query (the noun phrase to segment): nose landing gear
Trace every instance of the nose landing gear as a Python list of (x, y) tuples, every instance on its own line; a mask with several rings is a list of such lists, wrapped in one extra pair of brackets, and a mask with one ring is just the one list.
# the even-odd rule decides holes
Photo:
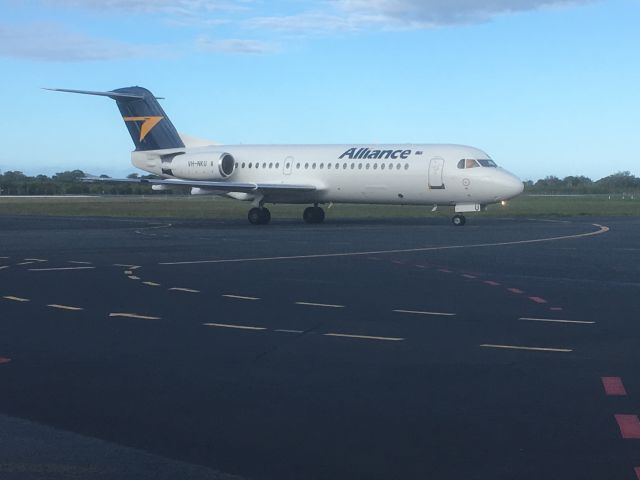
[(454, 215), (451, 220), (454, 226), (461, 226), (465, 225), (466, 221), (466, 219), (464, 215), (456, 214), (458, 215)]
[(312, 224), (318, 224), (323, 222), (325, 218), (325, 213), (323, 209), (315, 205), (316, 206), (306, 208), (303, 213), (303, 218), (305, 223)]
[(257, 208), (257, 207), (249, 210), (248, 215), (248, 219), (251, 224), (256, 225), (264, 225), (269, 223), (271, 219), (271, 215), (269, 210), (265, 207)]

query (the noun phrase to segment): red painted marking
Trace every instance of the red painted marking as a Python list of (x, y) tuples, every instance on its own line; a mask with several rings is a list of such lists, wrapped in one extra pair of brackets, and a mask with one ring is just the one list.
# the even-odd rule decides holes
[(0, 357), (0, 365), (2, 364), (6, 364), (12, 361), (11, 360), (11, 359), (3, 357)]
[(640, 467), (635, 467), (635, 469), (634, 470), (638, 479), (639, 480), (640, 480)]
[(616, 413), (615, 418), (618, 424), (621, 434), (624, 439), (640, 439), (640, 420), (637, 415), (617, 414)]
[(488, 280), (486, 281), (484, 281), (484, 283), (492, 286), (498, 286), (501, 284), (499, 283), (494, 281)]
[(621, 378), (619, 377), (601, 377), (602, 383), (604, 388), (607, 395), (618, 396), (626, 396), (627, 393)]
[(548, 302), (544, 299), (540, 297), (534, 296), (530, 296), (529, 299), (536, 303), (541, 304), (547, 303)]
[(446, 269), (439, 269), (438, 271), (445, 273), (453, 273), (450, 270)]
[(508, 288), (507, 290), (513, 293), (518, 294), (522, 294), (525, 292), (521, 290), (516, 288)]

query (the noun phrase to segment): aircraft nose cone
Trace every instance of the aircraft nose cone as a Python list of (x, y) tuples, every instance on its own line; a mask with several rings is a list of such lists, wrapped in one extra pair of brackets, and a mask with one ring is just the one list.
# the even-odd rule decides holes
[(519, 195), (523, 192), (524, 188), (524, 184), (519, 178), (511, 174), (509, 172), (504, 180), (504, 199), (510, 199), (515, 197)]

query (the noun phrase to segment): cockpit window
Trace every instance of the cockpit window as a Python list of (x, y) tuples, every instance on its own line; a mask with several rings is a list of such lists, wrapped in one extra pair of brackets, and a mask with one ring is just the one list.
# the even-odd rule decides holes
[(479, 159), (478, 162), (484, 167), (491, 167), (496, 168), (497, 166), (497, 165), (493, 160), (489, 159)]
[(474, 159), (465, 159), (465, 167), (466, 169), (478, 167), (480, 166), (476, 160)]

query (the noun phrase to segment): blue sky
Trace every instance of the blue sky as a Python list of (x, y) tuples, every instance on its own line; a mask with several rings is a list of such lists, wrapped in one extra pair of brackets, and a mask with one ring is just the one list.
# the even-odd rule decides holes
[(498, 163), (525, 179), (583, 174), (595, 179), (624, 169), (640, 176), (640, 159), (636, 153), (640, 139), (640, 1), (631, 0), (294, 0), (0, 0), (1, 132), (0, 171), (19, 170), (32, 175), (78, 168), (93, 174), (123, 175), (136, 170), (129, 164), (131, 142), (114, 103), (108, 99), (47, 92), (39, 87), (52, 87), (103, 90), (141, 84), (164, 98), (163, 106), (179, 131), (225, 143), (462, 143), (485, 149)]

